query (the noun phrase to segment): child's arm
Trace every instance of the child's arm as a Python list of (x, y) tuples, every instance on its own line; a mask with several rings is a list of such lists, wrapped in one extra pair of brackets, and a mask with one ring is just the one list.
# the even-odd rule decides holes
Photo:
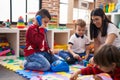
[(70, 48), (72, 48), (72, 44), (68, 44), (68, 50), (70, 54), (72, 54), (75, 59), (80, 59), (81, 58), (78, 54), (74, 53), (72, 49)]
[(81, 74), (81, 70), (79, 70), (77, 71), (71, 75), (70, 80), (76, 80), (77, 79), (79, 74)]
[(98, 66), (93, 66), (95, 67), (87, 67), (79, 70), (75, 72), (71, 75), (70, 80), (76, 80), (79, 74), (85, 75), (89, 75), (102, 73), (104, 72), (102, 71), (101, 70), (96, 67)]
[(87, 45), (86, 48), (86, 52), (85, 59), (87, 59), (90, 53), (89, 45)]

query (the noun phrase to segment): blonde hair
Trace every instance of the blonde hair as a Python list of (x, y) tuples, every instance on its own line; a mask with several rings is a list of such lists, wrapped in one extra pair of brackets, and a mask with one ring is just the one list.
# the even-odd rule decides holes
[(86, 22), (82, 19), (77, 19), (77, 20), (75, 24), (75, 30), (77, 26), (79, 26), (83, 28), (86, 27)]

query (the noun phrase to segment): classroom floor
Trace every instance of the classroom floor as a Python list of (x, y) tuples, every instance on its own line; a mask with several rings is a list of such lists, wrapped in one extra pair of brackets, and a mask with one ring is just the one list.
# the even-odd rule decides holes
[(0, 65), (0, 80), (29, 80), (25, 78), (21, 76), (20, 76), (14, 72), (7, 69)]
[(54, 72), (48, 71), (44, 72), (38, 71), (24, 70), (24, 69), (20, 67), (21, 62), (24, 60), (24, 57), (18, 57), (20, 58), (10, 59), (5, 59), (0, 61), (0, 80), (28, 80), (32, 78), (36, 78), (34, 77), (38, 75), (40, 76), (44, 79), (42, 80), (50, 80), (48, 79), (53, 80), (69, 80), (69, 77), (72, 75), (70, 74), (78, 70), (79, 69), (83, 68), (85, 67), (79, 64), (70, 65), (70, 67), (69, 65), (70, 71), (68, 72)]

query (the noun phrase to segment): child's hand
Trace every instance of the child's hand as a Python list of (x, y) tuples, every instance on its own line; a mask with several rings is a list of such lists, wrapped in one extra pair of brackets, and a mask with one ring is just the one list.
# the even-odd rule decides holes
[(101, 80), (103, 79), (99, 76), (95, 75), (92, 77), (96, 80)]
[(42, 24), (41, 27), (46, 28), (48, 26), (46, 24)]
[(91, 59), (90, 57), (89, 63), (94, 65), (95, 64), (93, 59), (95, 57), (92, 57)]
[(81, 60), (82, 59), (78, 54), (74, 54), (73, 57), (76, 59)]
[(54, 52), (50, 50), (48, 50), (48, 53), (52, 54), (53, 56), (54, 54)]
[(76, 72), (72, 74), (70, 78), (70, 80), (76, 80), (78, 77), (78, 72)]
[(84, 59), (87, 60), (87, 59), (89, 55), (90, 54), (86, 54)]

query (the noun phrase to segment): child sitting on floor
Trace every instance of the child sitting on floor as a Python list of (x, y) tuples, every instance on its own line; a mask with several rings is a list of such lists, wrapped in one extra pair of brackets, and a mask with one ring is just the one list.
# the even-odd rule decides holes
[[(51, 70), (52, 68), (52, 72), (53, 70), (54, 72), (53, 68), (57, 69), (55, 68), (59, 67), (59, 72), (60, 71), (64, 71), (61, 67), (58, 66), (61, 64), (66, 64), (66, 65), (67, 66), (63, 65), (68, 68), (65, 71), (68, 70), (69, 70), (69, 68), (67, 64), (67, 63), (64, 62), (66, 61), (62, 61), (58, 56), (54, 55), (50, 48), (48, 44), (47, 37), (47, 31), (46, 29), (47, 25), (51, 18), (51, 16), (48, 10), (44, 9), (42, 9), (38, 11), (35, 16), (35, 20), (34, 20), (33, 24), (29, 25), (29, 28), (27, 29), (26, 36), (26, 46), (24, 50), (25, 54), (24, 53), (25, 59), (24, 67), (25, 69), (34, 70), (44, 71)], [(52, 64), (56, 64), (55, 66)], [(58, 69), (56, 70), (55, 71), (58, 71)]]
[(81, 69), (77, 71), (71, 75), (70, 80), (76, 80), (79, 74), (86, 75), (88, 75), (93, 74), (93, 75), (101, 73), (107, 73), (111, 76), (113, 80), (120, 80), (120, 52), (118, 48), (112, 45), (109, 45), (108, 44), (101, 46), (96, 52), (95, 50), (94, 59), (93, 57), (94, 62), (96, 65), (92, 67), (88, 67)]
[(73, 64), (77, 61), (83, 60), (82, 59), (83, 55), (85, 60), (89, 60), (92, 56), (90, 56), (89, 51), (88, 44), (89, 46), (90, 42), (88, 38), (85, 34), (86, 28), (86, 22), (84, 20), (80, 19), (78, 19), (75, 25), (75, 32), (70, 38), (68, 42), (68, 51), (61, 51), (57, 54), (67, 61), (68, 64)]

